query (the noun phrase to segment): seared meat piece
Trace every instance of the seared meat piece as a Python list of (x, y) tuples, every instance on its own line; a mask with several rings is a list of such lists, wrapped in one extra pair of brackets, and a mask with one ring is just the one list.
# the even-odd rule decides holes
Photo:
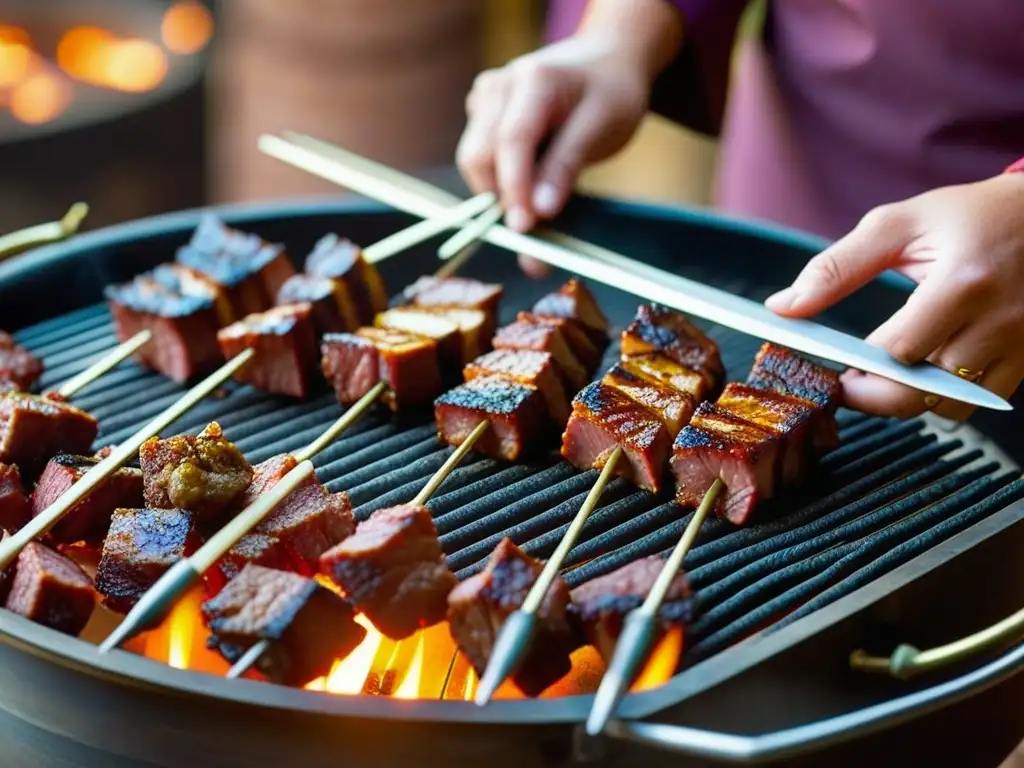
[(27, 522), (31, 514), (31, 508), (21, 479), (20, 472), (17, 466), (0, 463), (0, 528), (9, 531), (17, 531)]
[(569, 390), (575, 392), (587, 384), (588, 373), (569, 346), (563, 335), (557, 326), (526, 319), (520, 319), (515, 322), (498, 329), (493, 341), (494, 349), (525, 350), (544, 352), (551, 354), (561, 377)]
[(645, 304), (638, 307), (635, 318), (621, 334), (621, 352), (624, 357), (661, 353), (688, 369), (703, 375), (708, 389), (706, 396), (715, 396), (720, 391), (724, 370), (717, 345), (681, 313), (655, 304)]
[(437, 344), (438, 361), (442, 376), (447, 385), (451, 385), (459, 380), (459, 372), (467, 360), (463, 360), (463, 338), (460, 329), (454, 322), (436, 314), (407, 307), (398, 307), (378, 314), (375, 320), (375, 327), (403, 332), (431, 339)]
[[(141, 470), (133, 467), (123, 467), (105, 479), (86, 497), (73, 506), (51, 530), (49, 535), (54, 542), (61, 544), (73, 544), (81, 542), (98, 545), (106, 535), (114, 509), (142, 507), (143, 503), (143, 479)], [(53, 504), (91, 469), (99, 463), (100, 459), (61, 453), (50, 460), (38, 481), (31, 497), (31, 512), (34, 517), (40, 515)]]
[(238, 319), (250, 314), (263, 311), (271, 307), (283, 283), (296, 272), (282, 245), (268, 243), (255, 235), (228, 228), (212, 215), (207, 215), (202, 218), (189, 243), (178, 250), (176, 258), (178, 263), (221, 289), (226, 297), (232, 312), (232, 319)]
[(642, 488), (657, 494), (661, 489), (664, 472), (673, 439), (657, 415), (616, 388), (601, 382), (594, 382), (579, 392), (573, 401), (573, 411), (563, 435), (561, 453), (573, 465), (581, 469), (601, 469), (617, 446), (624, 450), (614, 472)]
[(673, 360), (661, 354), (631, 356), (623, 357), (620, 364), (631, 373), (654, 383), (660, 384), (688, 396), (696, 405), (709, 397), (712, 388), (708, 386), (704, 378), (701, 374), (688, 370)]
[(324, 376), (334, 389), (339, 402), (346, 405), (355, 403), (375, 386), (380, 380), (380, 355), (375, 344), (371, 340), (348, 333), (324, 335), (321, 346), (321, 368)]
[(441, 278), (430, 276), (422, 276), (404, 290), (404, 296), (409, 303), (419, 307), (479, 309), (487, 313), (492, 319), (496, 318), (504, 291), (501, 285), (484, 283), (470, 278), (458, 277)]
[(73, 406), (50, 398), (18, 393), (12, 393), (0, 398), (0, 461), (18, 464), (25, 473), (38, 471), (50, 458), (60, 452), (83, 454), (89, 450), (98, 433), (99, 426), (97, 420), (84, 411)]
[(474, 448), (478, 452), (509, 461), (516, 461), (534, 440), (541, 436), (548, 427), (546, 407), (543, 396), (537, 388), (494, 376), (485, 376), (451, 389), (435, 401), (435, 418), (440, 438), (452, 446), (459, 446), (482, 421), (487, 420), (491, 425), (482, 435)]
[(121, 613), (127, 613), (170, 567), (196, 550), (200, 541), (195, 529), (195, 517), (187, 511), (180, 509), (118, 509), (113, 514), (108, 535), (105, 539), (96, 577), (96, 589), (103, 597), (104, 604), (112, 610)]
[(320, 570), (338, 584), (358, 611), (363, 613), (381, 633), (394, 640), (403, 639), (417, 630), (441, 622), (445, 616), (448, 594), (458, 582), (447, 566), (430, 512), (423, 506), (403, 505), (378, 511), (357, 526), (355, 533), (320, 557)]
[(566, 341), (570, 349), (586, 370), (588, 377), (600, 365), (603, 355), (603, 346), (596, 345), (580, 324), (573, 320), (550, 316), (541, 316), (534, 313), (520, 312), (517, 316), (517, 322), (546, 326), (556, 329)]
[(820, 412), (814, 417), (811, 427), (815, 450), (821, 453), (831, 450), (838, 446), (838, 429), (834, 417), (835, 410), (841, 404), (842, 390), (838, 372), (805, 359), (789, 349), (772, 343), (765, 343), (758, 352), (751, 372), (746, 383), (752, 387), (801, 399), (813, 404)]
[(96, 596), (89, 578), (79, 565), (69, 558), (38, 542), (30, 542), (20, 553), (14, 565), (15, 570), (5, 608), (34, 622), (68, 635), (77, 636), (86, 626), (95, 607)]
[(454, 324), (459, 330), (462, 340), (462, 361), (469, 361), (490, 348), (490, 335), (493, 324), (490, 316), (484, 310), (463, 308), (447, 308), (417, 307), (416, 310), (438, 317)]
[(300, 304), (305, 303), (310, 305), (311, 318), (318, 334), (337, 333), (355, 329), (359, 326), (358, 317), (354, 307), (350, 303), (342, 302), (335, 282), (327, 278), (310, 276), (305, 274), (295, 274), (283, 284), (276, 297), (276, 305)]
[(220, 331), (217, 337), (224, 356), (229, 359), (250, 348), (255, 350), (255, 356), (235, 374), (235, 378), (269, 392), (301, 398), (306, 397), (317, 362), (317, 338), (311, 316), (311, 307), (307, 304), (279, 306), (262, 313), (250, 315)]
[(247, 488), (253, 476), (253, 469), (237, 447), (224, 436), (218, 423), (212, 422), (198, 436), (180, 435), (165, 439), (151, 438), (142, 445), (140, 451), (140, 463), (144, 478), (146, 504), (151, 507), (167, 509), (179, 508), (191, 511), (200, 519), (212, 517), (224, 509)]
[(340, 238), (334, 234), (328, 234), (321, 238), (307, 258), (305, 269), (307, 274), (330, 279), (335, 282), (339, 300), (343, 306), (351, 307), (354, 311), (352, 330), (361, 325), (371, 325), (376, 314), (386, 309), (388, 302), (387, 290), (382, 278), (375, 266), (366, 261), (360, 248), (349, 240)]
[(771, 498), (774, 493), (776, 465), (782, 443), (774, 433), (706, 401), (698, 407), (690, 424), (681, 431), (675, 440), (671, 465), (676, 482), (676, 499), (683, 506), (697, 507), (715, 479), (722, 479), (726, 490), (719, 495), (715, 512), (737, 525), (745, 524), (758, 502)]
[[(448, 596), (448, 620), (452, 638), (480, 676), (485, 671), (498, 634), (506, 618), (520, 607), (544, 567), (541, 563), (522, 552), (509, 538), (501, 541), (492, 553), (484, 570), (458, 585)], [(567, 611), (570, 598), (569, 589), (559, 575), (548, 591), (537, 614), (537, 629), (527, 653), (511, 679), (526, 696), (535, 697), (568, 673), (571, 668), (570, 653), (580, 645)]]
[(125, 284), (108, 287), (105, 292), (119, 340), (125, 341), (143, 330), (149, 330), (154, 337), (136, 355), (140, 363), (178, 382), (184, 382), (196, 375), (216, 367), (223, 360), (216, 338), (217, 330), (232, 318), (230, 308), (215, 288), (197, 279), (186, 270), (176, 265), (164, 265)]
[(569, 417), (569, 407), (566, 393), (556, 372), (553, 358), (549, 353), (524, 350), (517, 351), (503, 350), (494, 350), (477, 358), (465, 367), (464, 374), (466, 382), (485, 376), (497, 376), (534, 387), (540, 391), (546, 402), (549, 414), (553, 421), (563, 425)]
[(618, 390), (659, 417), (673, 438), (689, 420), (697, 404), (691, 396), (666, 385), (648, 379), (634, 372), (628, 363), (617, 363), (602, 377), (602, 383)]
[(574, 278), (563, 285), (557, 292), (546, 295), (533, 306), (532, 313), (538, 317), (557, 318), (570, 321), (578, 325), (601, 354), (609, 346), (608, 330), (609, 324), (590, 292), (582, 282)]
[[(632, 562), (610, 573), (587, 582), (573, 590), (570, 610), (578, 619), (588, 642), (596, 648), (606, 663), (611, 661), (626, 616), (643, 603), (666, 562), (660, 556), (653, 555)], [(679, 572), (673, 580), (659, 611), (659, 629), (662, 634), (675, 626), (684, 630), (692, 615), (691, 591), (685, 574)]]
[(202, 610), (211, 632), (207, 646), (218, 651), (233, 664), (252, 646), (261, 641), (269, 641), (269, 647), (260, 657), (256, 666), (274, 683), (300, 687), (330, 672), (336, 659), (344, 658), (363, 641), (366, 630), (355, 621), (352, 609), (346, 601), (313, 580), (294, 574), (249, 565), (217, 596), (203, 604)]
[(28, 391), (44, 372), (44, 365), (39, 359), (15, 343), (14, 338), (0, 330), (0, 382), (9, 382), (16, 390)]

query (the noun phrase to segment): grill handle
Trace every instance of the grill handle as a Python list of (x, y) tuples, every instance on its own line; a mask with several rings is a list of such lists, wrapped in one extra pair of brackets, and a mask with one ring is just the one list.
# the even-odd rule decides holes
[(789, 759), (891, 728), (976, 695), (1010, 678), (1024, 668), (1024, 641), (984, 666), (948, 681), (913, 693), (852, 712), (804, 725), (755, 736), (725, 733), (664, 724), (626, 721), (611, 721), (604, 732), (614, 737), (687, 755), (726, 762), (754, 764)]

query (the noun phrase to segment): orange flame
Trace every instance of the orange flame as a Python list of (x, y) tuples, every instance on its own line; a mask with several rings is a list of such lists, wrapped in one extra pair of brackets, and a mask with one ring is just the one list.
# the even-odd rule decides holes
[(153, 90), (165, 79), (168, 69), (167, 57), (156, 43), (140, 38), (118, 38), (111, 32), (98, 27), (80, 26), (68, 30), (61, 38), (57, 46), (57, 64), (69, 75), (79, 81), (100, 87), (127, 92), (143, 92)]
[(683, 650), (683, 630), (679, 627), (672, 627), (658, 642), (647, 663), (632, 687), (632, 691), (637, 692), (651, 689), (660, 686), (672, 678), (678, 666)]
[(161, 37), (165, 46), (175, 54), (186, 55), (197, 53), (205, 47), (213, 34), (213, 17), (205, 6), (193, 0), (183, 0), (171, 6), (165, 13), (161, 22)]
[(0, 34), (0, 88), (7, 88), (18, 85), (28, 77), (33, 66), (35, 55), (28, 44), (20, 42), (9, 42)]

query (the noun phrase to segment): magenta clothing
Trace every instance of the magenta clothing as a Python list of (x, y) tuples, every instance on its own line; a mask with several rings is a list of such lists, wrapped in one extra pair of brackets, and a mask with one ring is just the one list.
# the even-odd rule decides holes
[[(769, 15), (762, 38), (743, 45), (734, 67), (722, 129), (722, 149), (715, 190), (715, 205), (728, 213), (773, 221), (833, 238), (846, 233), (866, 211), (877, 205), (904, 199), (932, 188), (995, 176), (1024, 153), (1024, 0), (769, 0)], [(671, 0), (684, 16), (687, 41), (696, 51), (700, 80), (711, 84), (702, 96), (675, 90), (673, 98), (714, 98), (715, 86), (726, 83), (729, 50), (736, 20), (746, 4), (741, 0)], [(554, 38), (570, 34), (578, 21), (586, 0), (551, 0), (550, 33)]]

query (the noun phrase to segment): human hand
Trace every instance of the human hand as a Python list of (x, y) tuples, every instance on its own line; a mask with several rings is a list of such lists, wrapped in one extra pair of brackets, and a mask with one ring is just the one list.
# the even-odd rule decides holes
[[(1009, 173), (976, 183), (942, 188), (870, 211), (855, 229), (811, 260), (790, 287), (767, 299), (766, 306), (779, 314), (794, 317), (810, 317), (838, 302), (889, 268), (919, 283), (905, 305), (868, 337), (869, 342), (884, 348), (895, 358), (908, 364), (926, 360), (974, 381), (1005, 398), (1012, 396), (1024, 378), (1024, 173)], [(948, 419), (965, 420), (974, 410), (973, 406), (937, 398), (877, 376), (851, 370), (843, 374), (844, 396), (848, 406), (868, 413), (909, 418), (930, 410)]]

